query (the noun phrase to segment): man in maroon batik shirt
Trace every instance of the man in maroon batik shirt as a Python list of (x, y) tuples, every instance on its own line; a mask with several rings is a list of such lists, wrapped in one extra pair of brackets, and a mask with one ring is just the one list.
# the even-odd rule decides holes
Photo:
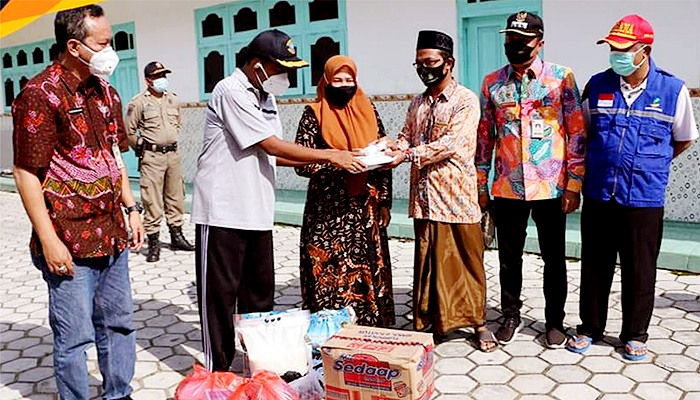
[[(90, 399), (85, 350), (93, 341), (97, 348), (99, 366), (104, 379), (102, 397), (106, 399), (129, 399), (135, 360), (135, 331), (132, 320), (133, 308), (128, 270), (128, 245), (136, 251), (142, 246), (144, 234), (138, 206), (134, 200), (120, 153), (128, 150), (119, 96), (107, 81), (96, 76), (111, 74), (119, 60), (110, 46), (111, 26), (99, 6), (92, 5), (58, 13), (55, 20), (56, 41), (61, 54), (56, 62), (28, 82), (13, 103), (14, 176), (25, 208), (33, 226), (31, 253), (34, 264), (41, 270), (49, 289), (49, 317), (54, 339), (54, 365), (58, 392), (61, 399)], [(122, 206), (126, 208), (132, 236), (129, 242)]]

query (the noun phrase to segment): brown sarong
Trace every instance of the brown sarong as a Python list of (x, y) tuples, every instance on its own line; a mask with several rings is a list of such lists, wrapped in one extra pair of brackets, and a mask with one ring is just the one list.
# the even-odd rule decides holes
[(432, 332), (443, 335), (457, 328), (471, 326), (479, 326), (485, 324), (486, 282), (483, 260), (484, 245), (480, 223), (467, 224), (444, 223), (420, 219), (414, 219), (415, 245), (413, 298), (414, 304), (414, 328), (419, 331), (424, 330), (432, 323)]

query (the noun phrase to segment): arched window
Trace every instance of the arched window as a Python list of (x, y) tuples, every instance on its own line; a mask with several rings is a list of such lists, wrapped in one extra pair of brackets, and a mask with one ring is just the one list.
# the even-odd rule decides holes
[(14, 83), (11, 79), (7, 79), (4, 84), (5, 100), (5, 106), (7, 107), (11, 106), (12, 103), (14, 99)]
[(240, 10), (234, 17), (234, 32), (242, 32), (257, 29), (257, 13), (251, 9), (247, 7)]
[(223, 19), (216, 14), (212, 13), (207, 16), (202, 22), (202, 36), (205, 37), (216, 36), (223, 35)]
[(204, 59), (204, 73), (205, 93), (211, 93), (218, 82), (224, 78), (224, 56), (216, 51), (211, 51)]
[(17, 65), (20, 66), (24, 66), (28, 64), (26, 52), (24, 50), (20, 50), (17, 54)]
[(330, 57), (340, 54), (340, 44), (329, 37), (322, 37), (316, 41), (316, 43), (311, 46), (311, 71), (312, 85), (316, 86), (323, 74), (325, 63)]
[(123, 31), (118, 31), (114, 36), (113, 43), (114, 41), (114, 47), (113, 47), (115, 51), (128, 50), (134, 47), (130, 46), (129, 39), (129, 34)]
[(33, 52), (32, 55), (33, 64), (43, 64), (44, 62), (44, 54), (42, 49), (38, 47), (36, 47)]
[(27, 77), (23, 76), (22, 76), (19, 82), (19, 89), (22, 90), (27, 83), (29, 79)]
[(309, 5), (310, 21), (318, 21), (332, 19), (337, 19), (339, 15), (338, 10), (338, 4), (337, 0), (313, 0)]
[(295, 13), (295, 7), (287, 2), (285, 1), (280, 1), (273, 6), (269, 11), (270, 25), (272, 27), (296, 24)]
[(58, 47), (56, 43), (55, 43), (53, 44), (52, 44), (49, 50), (49, 57), (51, 62), (57, 60), (58, 56)]
[(6, 53), (3, 56), (2, 60), (3, 64), (3, 68), (12, 68), (12, 58), (10, 54)]

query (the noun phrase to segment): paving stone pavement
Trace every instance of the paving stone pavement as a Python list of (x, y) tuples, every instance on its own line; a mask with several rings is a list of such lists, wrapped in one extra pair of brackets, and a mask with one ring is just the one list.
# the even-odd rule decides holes
[[(616, 335), (621, 325), (619, 273), (615, 278), (610, 304), (609, 336), (603, 342), (594, 344), (586, 355), (576, 355), (563, 349), (551, 350), (543, 348), (544, 300), (542, 292), (542, 261), (538, 256), (528, 255), (524, 259), (523, 312), (526, 326), (514, 342), (491, 353), (478, 352), (464, 337), (457, 337), (436, 347), (436, 400), (472, 399), (525, 400), (545, 399), (580, 400), (598, 399), (700, 400), (700, 276), (679, 274), (659, 269), (655, 309), (650, 330), (650, 358), (648, 362), (630, 363), (621, 358), (621, 345)], [(30, 225), (17, 194), (2, 192), (0, 199), (0, 399), (55, 399), (55, 383), (52, 374), (52, 336), (48, 323), (46, 286), (39, 273), (31, 264), (28, 252)], [(195, 277), (193, 253), (169, 250), (165, 245), (160, 263), (148, 264), (141, 253), (130, 255), (130, 269), (138, 333), (136, 373), (133, 381), (134, 399), (153, 400), (172, 398), (176, 386), (190, 370), (193, 362), (202, 360), (194, 281)], [(298, 251), (299, 228), (276, 225), (274, 232), (276, 271), (276, 307), (281, 309), (299, 306)], [(413, 242), (391, 240), (391, 249), (398, 328), (410, 329)], [(497, 253), (489, 251), (485, 256), (488, 285), (488, 319), (495, 328), (500, 316), (497, 307), (499, 296)], [(579, 262), (570, 261), (568, 265), (569, 284), (566, 325), (577, 325)], [(98, 397), (101, 378), (97, 366), (96, 353), (93, 347), (88, 353), (93, 397)], [(194, 236), (194, 227), (188, 223), (184, 230), (189, 239)], [(168, 242), (168, 233), (164, 230), (162, 240)]]

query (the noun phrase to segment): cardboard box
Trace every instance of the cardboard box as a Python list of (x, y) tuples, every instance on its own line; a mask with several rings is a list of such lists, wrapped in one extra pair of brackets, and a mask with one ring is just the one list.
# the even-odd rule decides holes
[(349, 325), (343, 328), (326, 342), (322, 347), (322, 354), (326, 386), (326, 400), (429, 400), (434, 390), (433, 357), (433, 341), (432, 334)]

